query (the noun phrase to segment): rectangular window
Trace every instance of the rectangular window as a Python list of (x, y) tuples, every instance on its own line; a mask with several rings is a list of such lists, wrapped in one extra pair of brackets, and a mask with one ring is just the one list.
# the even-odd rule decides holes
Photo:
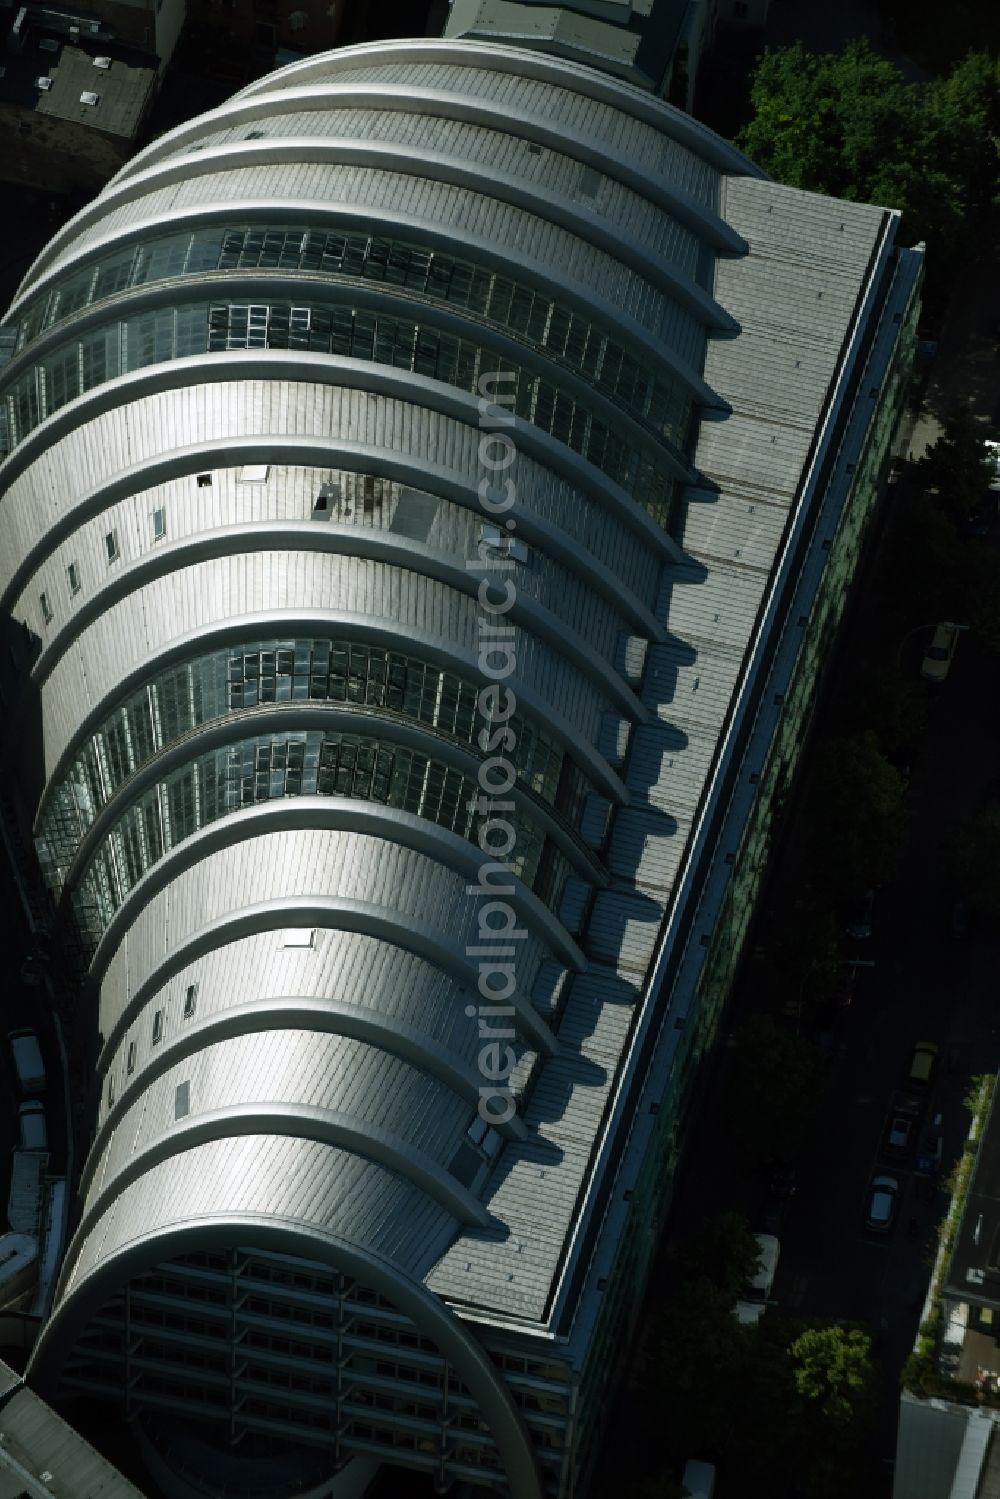
[(154, 541), (160, 541), (166, 536), (166, 521), (164, 508), (158, 508), (152, 513), (153, 533), (153, 537)]
[(115, 1089), (114, 1076), (110, 1075), (108, 1081), (107, 1099), (109, 1108), (113, 1107), (115, 1099)]
[(71, 594), (76, 595), (80, 590), (81, 586), (79, 570), (75, 563), (70, 563), (67, 568), (67, 576)]
[(129, 1042), (127, 1054), (127, 1074), (130, 1075), (134, 1072), (136, 1056), (136, 1042)]
[(120, 554), (119, 544), (116, 530), (113, 529), (106, 534), (105, 539), (108, 564), (115, 562), (119, 558)]
[(163, 1012), (161, 1008), (155, 1012), (153, 1021), (152, 1042), (154, 1045), (158, 1044), (162, 1037), (163, 1031)]
[(267, 481), (269, 473), (269, 464), (258, 464), (256, 465), (245, 465), (239, 470), (238, 479), (240, 483), (263, 483)]
[(192, 984), (187, 987), (185, 998), (183, 1015), (186, 1020), (194, 1016), (196, 1008), (198, 988), (196, 984)]
[(283, 946), (287, 948), (312, 948), (314, 939), (314, 929), (296, 929), (285, 929), (283, 940)]
[(53, 618), (53, 613), (46, 594), (42, 592), (39, 597), (39, 601), (43, 623), (46, 625), (50, 624)]
[(175, 1121), (188, 1115), (190, 1111), (190, 1084), (188, 1080), (175, 1087)]

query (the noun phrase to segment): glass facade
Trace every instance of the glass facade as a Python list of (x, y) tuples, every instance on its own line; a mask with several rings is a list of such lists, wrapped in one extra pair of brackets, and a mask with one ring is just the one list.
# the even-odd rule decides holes
[[(366, 711), (418, 723), (462, 745), (478, 750), (478, 736), (489, 724), (477, 707), (482, 685), (416, 657), (359, 642), (313, 639), (241, 642), (165, 669), (132, 691), (86, 740), (55, 790), (40, 827), (36, 848), (49, 887), (57, 897), (82, 839), (102, 809), (124, 783), (154, 757), (200, 727), (266, 704), (300, 701), (331, 702), (357, 710), (360, 730)], [(520, 782), (551, 804), (568, 822), (575, 822), (590, 785), (545, 728), (516, 713), (507, 725), (517, 740), (510, 754)]]
[[(415, 373), (476, 394), (481, 377), (502, 368), (514, 378), (505, 388), (516, 414), (580, 454), (636, 498), (659, 523), (666, 525), (675, 482), (669, 469), (635, 447), (588, 407), (561, 390), (557, 371), (548, 379), (470, 338), (462, 338), (413, 320), (319, 299), (306, 301), (304, 287), (302, 302), (199, 301), (153, 309), (91, 329), (61, 345), (16, 377), (4, 390), (10, 440), (14, 447), (46, 418), (77, 397), (117, 377), (156, 364), (212, 352), (257, 349), (297, 350), (349, 357)], [(618, 388), (637, 395), (636, 382), (619, 360), (612, 399), (629, 410), (629, 403)], [(646, 415), (631, 411), (660, 439)]]
[[(666, 379), (647, 362), (629, 353), (616, 334), (524, 281), (505, 276), (475, 260), (443, 252), (417, 242), (367, 234), (324, 231), (301, 226), (256, 224), (209, 227), (167, 234), (117, 252), (63, 278), (29, 304), (17, 328), (17, 351), (42, 333), (89, 306), (146, 284), (230, 270), (255, 271), (271, 269), (386, 284), (413, 296), (465, 312), (519, 338), (588, 379), (683, 450), (691, 418), (691, 398), (676, 379)], [(309, 331), (297, 326), (289, 330), (293, 336)], [(295, 342), (289, 347), (312, 347), (309, 343)]]
[[(371, 736), (314, 731), (278, 736), (261, 735), (206, 753), (178, 768), (142, 793), (113, 825), (74, 891), (74, 906), (82, 931), (96, 940), (133, 887), (153, 864), (195, 832), (232, 812), (271, 799), (305, 795), (325, 795), (357, 798), (416, 814), (478, 845), (483, 819), (475, 809), (481, 794), (477, 781), (419, 751)], [(514, 846), (506, 857), (515, 873), (531, 888), (535, 884), (546, 834), (531, 818), (510, 810), (503, 815), (514, 829)]]
[[(463, 1480), (493, 1490), (505, 1481), (500, 1455), (469, 1391), (434, 1343), (387, 1299), (325, 1265), (255, 1249), (183, 1255), (154, 1266), (105, 1303), (71, 1351), (63, 1377), (63, 1390), (121, 1400), (128, 1419), (140, 1418), (155, 1447), (171, 1448), (175, 1462), (183, 1445), (180, 1422), (222, 1453), (237, 1436), (239, 1455), (282, 1457), (304, 1486), (328, 1476), (330, 1456), (374, 1455), (421, 1469), (445, 1484)], [(546, 1497), (559, 1494), (570, 1393), (570, 1369), (555, 1358), (497, 1349), (490, 1352), (535, 1443)], [(238, 1465), (230, 1486), (222, 1464), (215, 1473), (221, 1499), (246, 1495)]]

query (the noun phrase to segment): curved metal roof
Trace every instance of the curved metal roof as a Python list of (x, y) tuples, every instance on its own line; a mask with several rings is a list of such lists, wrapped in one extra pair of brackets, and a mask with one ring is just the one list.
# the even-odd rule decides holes
[[(560, 1091), (561, 1011), (551, 1001), (553, 971), (577, 970), (580, 994), (613, 998), (586, 1064), (609, 1087), (638, 989), (626, 955), (637, 925), (609, 884), (597, 824), (604, 798), (626, 803), (618, 745), (630, 722), (659, 732), (655, 700), (636, 691), (647, 646), (671, 667), (661, 569), (683, 557), (671, 528), (702, 408), (730, 409), (705, 372), (706, 350), (740, 326), (716, 296), (716, 262), (745, 253), (747, 238), (726, 216), (725, 183), (760, 174), (732, 148), (662, 102), (563, 61), (485, 44), (420, 42), (353, 48), (288, 68), (154, 142), (52, 241), (25, 276), (5, 323), (19, 328), (17, 353), (0, 386), (15, 444), (0, 466), (0, 587), (41, 641), (13, 736), (42, 732), (39, 827), (61, 825), (56, 894), (73, 904), (92, 950), (104, 1038), (100, 1126), (85, 1173), (85, 1210), (33, 1368), (53, 1382), (69, 1338), (119, 1277), (198, 1240), (197, 1204), (211, 1183), (207, 1233), (345, 1257), (448, 1349), (483, 1409), (522, 1499), (541, 1493), (515, 1408), (467, 1334), (424, 1287), (469, 1232), (503, 1248), (522, 1209), (482, 1170), (470, 1183), (449, 1172), (475, 1110), (478, 825), (456, 804), (454, 786), (486, 753), (455, 726), (456, 682), (475, 677), (483, 628), (480, 538), (505, 479), (483, 467), (477, 382), (499, 363), (518, 366), (510, 477), (516, 483), (513, 634), (519, 714), (559, 773), (519, 764), (516, 800), (544, 852), (510, 898), (523, 923), (513, 1007), (520, 1096), (507, 1150), (528, 1146), (548, 1107), (537, 1078)], [(310, 761), (310, 723), (338, 735), (359, 712), (382, 761), (326, 741)], [(415, 787), (403, 758), (437, 735), (452, 742)], [(207, 664), (218, 661), (220, 708), (195, 709)], [(584, 956), (575, 909), (607, 896)], [(590, 1144), (568, 1137), (560, 1147), (582, 1180)], [(570, 1231), (562, 1226), (545, 1246), (551, 1282)], [(307, 952), (283, 946), (284, 928), (315, 929)], [(639, 922), (654, 930), (664, 908), (646, 896)], [(572, 1066), (581, 1062), (581, 1034), (566, 1032)], [(177, 709), (178, 680), (193, 694), (187, 716)], [(316, 518), (323, 484), (337, 502)]]

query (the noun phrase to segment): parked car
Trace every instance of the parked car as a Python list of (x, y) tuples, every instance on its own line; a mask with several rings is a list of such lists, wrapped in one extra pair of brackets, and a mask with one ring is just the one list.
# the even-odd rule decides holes
[(780, 1241), (773, 1235), (760, 1233), (756, 1235), (759, 1254), (758, 1269), (755, 1275), (744, 1287), (741, 1298), (735, 1305), (734, 1312), (740, 1324), (756, 1324), (764, 1314), (775, 1276), (780, 1250)]
[(943, 622), (938, 624), (931, 642), (921, 664), (920, 674), (924, 679), (937, 683), (943, 682), (948, 675), (957, 644), (959, 631), (952, 622)]
[(845, 934), (856, 940), (867, 940), (873, 935), (873, 917), (875, 898), (875, 888), (869, 888), (860, 896), (845, 907)]
[(928, 1175), (937, 1173), (941, 1167), (943, 1152), (943, 1115), (937, 1112), (932, 1123), (920, 1140), (915, 1160), (915, 1167), (917, 1171)]
[(903, 1154), (908, 1151), (912, 1143), (914, 1129), (916, 1121), (914, 1116), (901, 1112), (891, 1115), (887, 1139), (887, 1145), (890, 1150), (896, 1153)]
[(929, 1042), (917, 1042), (912, 1055), (908, 1076), (909, 1084), (924, 1088), (929, 1085), (935, 1069), (939, 1052), (939, 1048), (937, 1044)]
[(889, 1232), (893, 1224), (898, 1206), (899, 1192), (899, 1183), (896, 1178), (886, 1175), (876, 1175), (871, 1180), (865, 1204), (865, 1227), (874, 1232)]
[(693, 1458), (686, 1463), (682, 1480), (682, 1489), (693, 1499), (713, 1499), (716, 1480), (716, 1469), (713, 1464)]

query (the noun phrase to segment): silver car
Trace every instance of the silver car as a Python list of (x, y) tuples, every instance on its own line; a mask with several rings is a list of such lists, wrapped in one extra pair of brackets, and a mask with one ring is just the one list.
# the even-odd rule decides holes
[(891, 1229), (897, 1209), (899, 1194), (899, 1180), (885, 1174), (873, 1177), (869, 1187), (865, 1210), (865, 1227), (874, 1232), (887, 1232)]

